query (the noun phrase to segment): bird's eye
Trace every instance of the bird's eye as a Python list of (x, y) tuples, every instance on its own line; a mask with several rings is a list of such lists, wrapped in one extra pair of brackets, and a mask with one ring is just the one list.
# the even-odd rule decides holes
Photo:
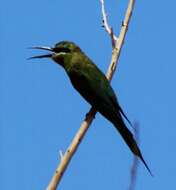
[(53, 48), (54, 52), (58, 53), (65, 52), (63, 53), (67, 53), (71, 52), (70, 49), (62, 47), (57, 47)]

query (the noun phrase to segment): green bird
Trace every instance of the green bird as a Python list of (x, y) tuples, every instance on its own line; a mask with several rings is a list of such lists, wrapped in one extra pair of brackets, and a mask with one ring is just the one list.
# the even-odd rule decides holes
[(47, 50), (51, 52), (50, 54), (43, 55), (31, 57), (32, 58), (50, 58), (63, 67), (67, 74), (73, 86), (82, 96), (85, 100), (108, 120), (113, 123), (113, 124), (120, 134), (130, 149), (136, 156), (140, 158), (151, 175), (152, 174), (149, 168), (144, 160), (141, 152), (134, 138), (132, 133), (130, 131), (126, 126), (124, 122), (124, 118), (131, 124), (130, 122), (124, 113), (118, 102), (117, 98), (109, 82), (104, 74), (76, 44), (72, 42), (66, 41), (62, 41), (58, 43), (53, 47), (32, 47), (35, 49)]

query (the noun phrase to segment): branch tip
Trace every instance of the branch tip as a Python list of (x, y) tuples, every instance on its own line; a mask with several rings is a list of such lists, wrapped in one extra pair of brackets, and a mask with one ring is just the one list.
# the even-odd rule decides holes
[[(61, 162), (63, 159), (64, 155), (61, 149), (59, 152)], [(57, 170), (56, 169), (56, 171), (57, 171)]]

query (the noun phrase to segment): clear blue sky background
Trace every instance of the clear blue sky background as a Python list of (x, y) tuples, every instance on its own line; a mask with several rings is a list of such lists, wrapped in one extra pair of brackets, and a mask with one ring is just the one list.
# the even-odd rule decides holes
[[(0, 21), (1, 25), (0, 34), (1, 41), (0, 46), (0, 151), (0, 185), (2, 190), (35, 190), (45, 189), (59, 161), (59, 150), (65, 150), (79, 127), (86, 113), (90, 107), (72, 87), (62, 68), (48, 60), (26, 60), (29, 56), (37, 55), (42, 52), (27, 49), (27, 47), (39, 45), (52, 45), (62, 40), (70, 40), (79, 44), (98, 66), (105, 72), (109, 64), (111, 56), (111, 45), (109, 37), (101, 26), (101, 10), (99, 0), (95, 1), (35, 0), (28, 1), (18, 0), (14, 1), (1, 0)], [(119, 67), (112, 81), (112, 85), (118, 96), (121, 104), (131, 121), (138, 120), (140, 124), (140, 130), (141, 148), (144, 156), (155, 176), (153, 179), (141, 163), (139, 169), (136, 190), (173, 189), (176, 185), (176, 154), (175, 99), (176, 95), (175, 84), (176, 63), (175, 58), (176, 31), (175, 18), (175, 1), (137, 1), (123, 50), (119, 62)], [(129, 171), (133, 158), (131, 153), (111, 124), (98, 114), (80, 147), (73, 159), (60, 185), (60, 189), (65, 190), (75, 189), (79, 190), (102, 189), (100, 190), (113, 189), (126, 190), (129, 184)], [(119, 31), (127, 1), (107, 1), (106, 5), (110, 23), (113, 27), (115, 32)]]

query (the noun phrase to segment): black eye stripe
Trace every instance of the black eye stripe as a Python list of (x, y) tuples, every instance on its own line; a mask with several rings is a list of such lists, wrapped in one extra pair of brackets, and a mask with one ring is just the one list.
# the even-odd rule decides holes
[(54, 52), (58, 53), (62, 52), (69, 53), (70, 51), (70, 49), (62, 47), (56, 47), (52, 49), (54, 50)]

